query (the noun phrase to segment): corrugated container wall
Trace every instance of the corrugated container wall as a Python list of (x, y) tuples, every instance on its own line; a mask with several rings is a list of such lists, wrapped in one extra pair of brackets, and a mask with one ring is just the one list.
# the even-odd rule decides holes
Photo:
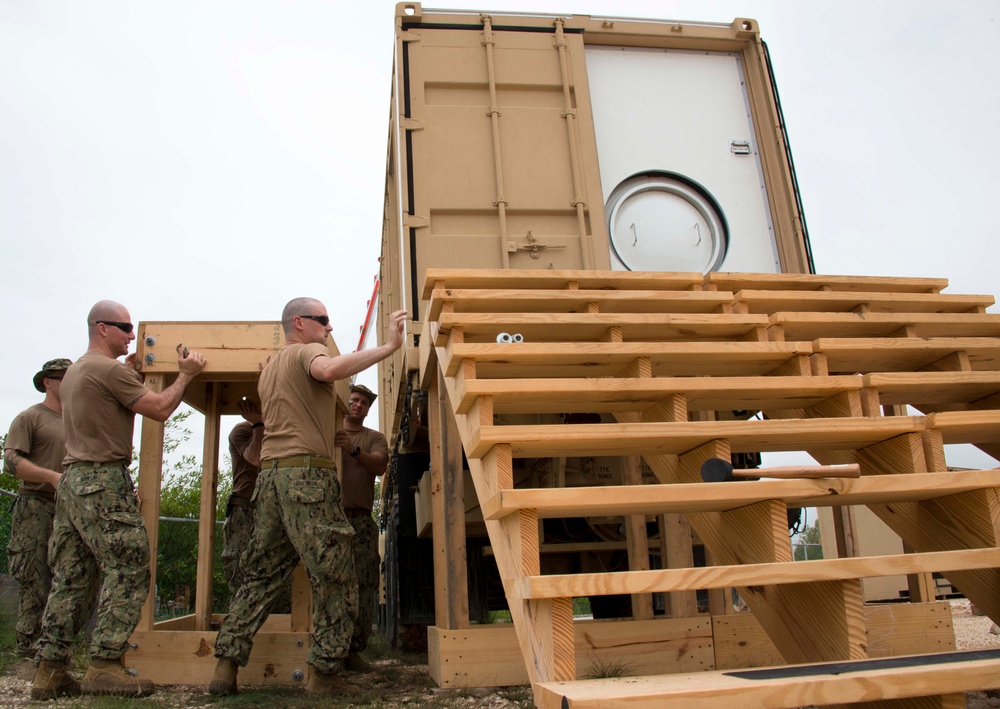
[(754, 20), (738, 19), (729, 24), (636, 21), (578, 16), (483, 14), (425, 10), (417, 3), (400, 3), (396, 9), (396, 38), (382, 243), (379, 339), (388, 314), (400, 308), (409, 311), (407, 348), (380, 365), (382, 429), (397, 432), (406, 371), (416, 368), (423, 307), (419, 297), (426, 268), (804, 272), (812, 270), (790, 159), (766, 57)]

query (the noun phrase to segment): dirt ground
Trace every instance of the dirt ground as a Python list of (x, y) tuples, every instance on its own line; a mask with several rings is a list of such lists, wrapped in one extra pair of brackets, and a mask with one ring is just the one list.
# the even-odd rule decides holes
[[(461, 708), (518, 709), (532, 707), (530, 688), (441, 690), (435, 687), (428, 674), (427, 665), (411, 663), (398, 659), (382, 659), (373, 661), (375, 669), (371, 673), (347, 675), (348, 680), (365, 691), (355, 702), (333, 701), (321, 705), (332, 707), (375, 707), (390, 709), (416, 706)], [(97, 703), (93, 700), (67, 699), (44, 704), (49, 707), (102, 707), (129, 708), (180, 707), (226, 709), (239, 707), (269, 709), (280, 707), (302, 708), (318, 706), (304, 698), (300, 689), (276, 690), (245, 690), (237, 697), (221, 700), (207, 696), (202, 687), (177, 686), (160, 689), (152, 698), (124, 703)], [(967, 600), (960, 599), (951, 601), (957, 650), (1000, 648), (1000, 634), (991, 633), (993, 623), (988, 617), (975, 615)], [(0, 707), (40, 706), (31, 702), (29, 696), (30, 682), (9, 675), (0, 677)], [(967, 709), (1000, 709), (1000, 691), (968, 693)]]

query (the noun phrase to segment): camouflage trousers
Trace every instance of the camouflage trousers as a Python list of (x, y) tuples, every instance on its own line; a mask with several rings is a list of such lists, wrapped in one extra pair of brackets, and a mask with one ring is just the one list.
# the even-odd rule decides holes
[(366, 648), (372, 629), (378, 596), (380, 559), (378, 549), (378, 526), (369, 513), (363, 516), (351, 516), (349, 520), (355, 532), (352, 543), (354, 567), (358, 582), (358, 610), (350, 648), (351, 652), (359, 652)]
[[(251, 505), (230, 504), (223, 528), (223, 551), (222, 558), (224, 570), (232, 596), (235, 597), (244, 580), (242, 559), (249, 548), (255, 522), (255, 508)], [(291, 604), (291, 579), (289, 579), (271, 610), (276, 613), (289, 613)]]
[(21, 657), (33, 657), (32, 648), (39, 635), (42, 616), (49, 593), (52, 578), (48, 562), (48, 546), (55, 510), (55, 501), (41, 496), (23, 494), (18, 496), (14, 504), (11, 525), (11, 535), (7, 549), (9, 572), (19, 582), (19, 604), (16, 628), (16, 654)]
[(128, 640), (138, 623), (143, 603), (149, 593), (150, 577), (150, 553), (147, 533), (136, 503), (133, 485), (126, 469), (120, 464), (72, 464), (65, 472), (59, 486), (49, 556), (53, 578), (51, 590), (43, 617), (37, 659), (61, 662), (69, 660), (72, 641), (86, 619), (79, 614), (80, 607), (89, 607), (97, 578), (101, 579), (97, 619), (89, 650), (92, 658), (114, 660), (124, 655)]
[(340, 486), (335, 469), (316, 467), (272, 467), (261, 469), (254, 493), (256, 519), (250, 544), (242, 560), (244, 582), (233, 599), (215, 644), (215, 656), (234, 660), (240, 666), (247, 665), (254, 636), (265, 620), (269, 610), (282, 591), (299, 559), (303, 562), (310, 582), (313, 604), (313, 635), (306, 661), (321, 672), (339, 672), (348, 653), (357, 609), (357, 582), (354, 574), (351, 541), (354, 532), (344, 513)]

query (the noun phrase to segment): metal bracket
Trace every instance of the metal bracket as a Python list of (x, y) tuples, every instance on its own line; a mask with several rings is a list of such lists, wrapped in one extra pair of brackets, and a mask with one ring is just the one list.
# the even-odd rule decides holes
[(515, 253), (519, 251), (527, 251), (532, 259), (539, 259), (542, 251), (546, 249), (564, 249), (567, 245), (553, 244), (546, 244), (538, 242), (529, 230), (526, 236), (527, 244), (519, 244), (515, 241), (507, 241), (507, 253)]

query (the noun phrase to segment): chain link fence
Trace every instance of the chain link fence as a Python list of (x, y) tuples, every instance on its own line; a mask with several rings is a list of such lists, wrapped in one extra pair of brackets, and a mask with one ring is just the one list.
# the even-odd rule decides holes
[[(159, 531), (156, 588), (156, 621), (193, 614), (196, 595), (197, 560), (200, 520), (165, 517), (159, 517)], [(16, 582), (8, 576), (8, 557), (7, 546), (10, 538), (14, 496), (8, 491), (0, 490), (0, 573), (5, 577), (0, 585), (5, 597), (1, 599), (4, 604), (9, 604), (10, 600), (6, 591), (11, 585), (16, 589)], [(216, 539), (213, 569), (213, 613), (226, 613), (231, 595), (222, 565), (222, 522), (216, 522)], [(16, 590), (12, 601), (16, 606)]]

